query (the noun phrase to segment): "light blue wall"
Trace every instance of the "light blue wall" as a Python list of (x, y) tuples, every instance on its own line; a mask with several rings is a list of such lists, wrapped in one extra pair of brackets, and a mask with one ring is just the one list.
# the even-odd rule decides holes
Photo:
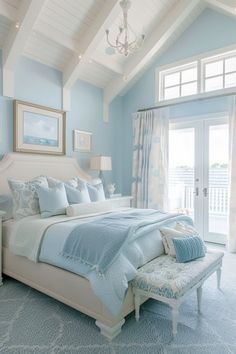
[[(118, 137), (119, 125), (121, 121), (118, 117), (122, 115), (122, 101), (119, 97), (112, 103), (111, 108), (113, 115), (109, 124), (103, 122), (103, 90), (82, 81), (78, 80), (71, 92), (71, 111), (67, 113), (67, 128), (66, 141), (67, 155), (76, 157), (83, 168), (88, 171), (89, 165), (89, 159), (91, 154), (100, 154), (111, 155), (113, 159), (114, 171), (105, 173), (106, 182), (113, 181), (117, 184), (119, 192), (121, 186), (121, 176), (118, 172), (116, 167), (120, 165), (119, 149), (114, 148)], [(17, 99), (60, 109), (62, 106), (62, 73), (45, 65), (39, 63), (22, 56), (15, 71), (15, 98)], [(13, 100), (2, 97), (2, 87), (0, 90), (0, 112), (2, 124), (2, 130), (0, 133), (0, 155), (13, 150)], [(92, 132), (92, 153), (73, 153), (73, 129), (77, 129)], [(2, 65), (0, 65), (0, 81), (2, 84)]]
[[(206, 9), (169, 49), (148, 69), (142, 77), (129, 91), (123, 98), (124, 109), (123, 124), (124, 137), (123, 144), (123, 161), (122, 165), (125, 172), (123, 175), (122, 184), (124, 194), (130, 194), (131, 189), (132, 149), (132, 113), (137, 111), (140, 108), (147, 107), (155, 105), (155, 71), (158, 66), (164, 65), (213, 50), (231, 45), (236, 43), (236, 21), (231, 18), (218, 13), (210, 9)], [(171, 107), (170, 114), (172, 118), (178, 117), (198, 115), (223, 111), (227, 110), (229, 97), (205, 101), (201, 101), (193, 103), (188, 103)]]

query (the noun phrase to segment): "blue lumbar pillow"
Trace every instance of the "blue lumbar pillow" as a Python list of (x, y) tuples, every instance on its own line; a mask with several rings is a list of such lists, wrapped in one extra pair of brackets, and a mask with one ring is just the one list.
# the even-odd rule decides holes
[(200, 258), (205, 256), (205, 250), (204, 243), (200, 237), (198, 236), (191, 236), (193, 237), (173, 238), (172, 241), (175, 249), (177, 262), (182, 263), (184, 263), (195, 259)]
[(69, 205), (66, 192), (65, 187), (63, 183), (58, 183), (58, 184), (51, 188), (38, 185), (37, 187), (36, 187), (39, 200), (40, 210), (42, 219), (43, 218), (45, 218), (53, 216), (62, 214), (66, 214), (66, 209)]

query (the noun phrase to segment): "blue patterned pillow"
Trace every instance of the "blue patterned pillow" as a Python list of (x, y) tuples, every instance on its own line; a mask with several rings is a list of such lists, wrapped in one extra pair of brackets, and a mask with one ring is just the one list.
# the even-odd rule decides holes
[(177, 262), (182, 263), (184, 263), (195, 259), (200, 258), (205, 256), (205, 251), (204, 244), (201, 238), (197, 236), (191, 236), (193, 237), (175, 238), (172, 239), (176, 254), (176, 258)]

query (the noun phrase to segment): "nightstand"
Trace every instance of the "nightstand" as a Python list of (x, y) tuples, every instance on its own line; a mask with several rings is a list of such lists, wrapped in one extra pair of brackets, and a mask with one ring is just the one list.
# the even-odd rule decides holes
[(6, 212), (0, 211), (0, 286), (3, 285), (2, 278), (2, 219), (5, 213)]
[(130, 196), (120, 196), (122, 197), (110, 198), (109, 201), (111, 201), (113, 207), (117, 208), (120, 207), (131, 207), (131, 203), (133, 198)]

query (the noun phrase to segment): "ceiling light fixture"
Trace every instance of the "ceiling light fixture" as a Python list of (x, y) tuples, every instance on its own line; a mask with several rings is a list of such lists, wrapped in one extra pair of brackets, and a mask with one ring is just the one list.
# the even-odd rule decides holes
[(130, 9), (131, 5), (131, 1), (129, 0), (123, 0), (119, 2), (123, 13), (123, 25), (119, 27), (119, 31), (117, 35), (114, 43), (111, 42), (109, 37), (110, 33), (110, 32), (107, 28), (106, 32), (107, 42), (109, 46), (106, 50), (106, 53), (110, 55), (114, 54), (115, 52), (116, 51), (121, 54), (126, 56), (126, 58), (129, 54), (134, 52), (141, 48), (145, 38), (145, 34), (140, 35), (142, 36), (137, 36), (134, 32), (131, 27), (128, 23), (128, 10)]

